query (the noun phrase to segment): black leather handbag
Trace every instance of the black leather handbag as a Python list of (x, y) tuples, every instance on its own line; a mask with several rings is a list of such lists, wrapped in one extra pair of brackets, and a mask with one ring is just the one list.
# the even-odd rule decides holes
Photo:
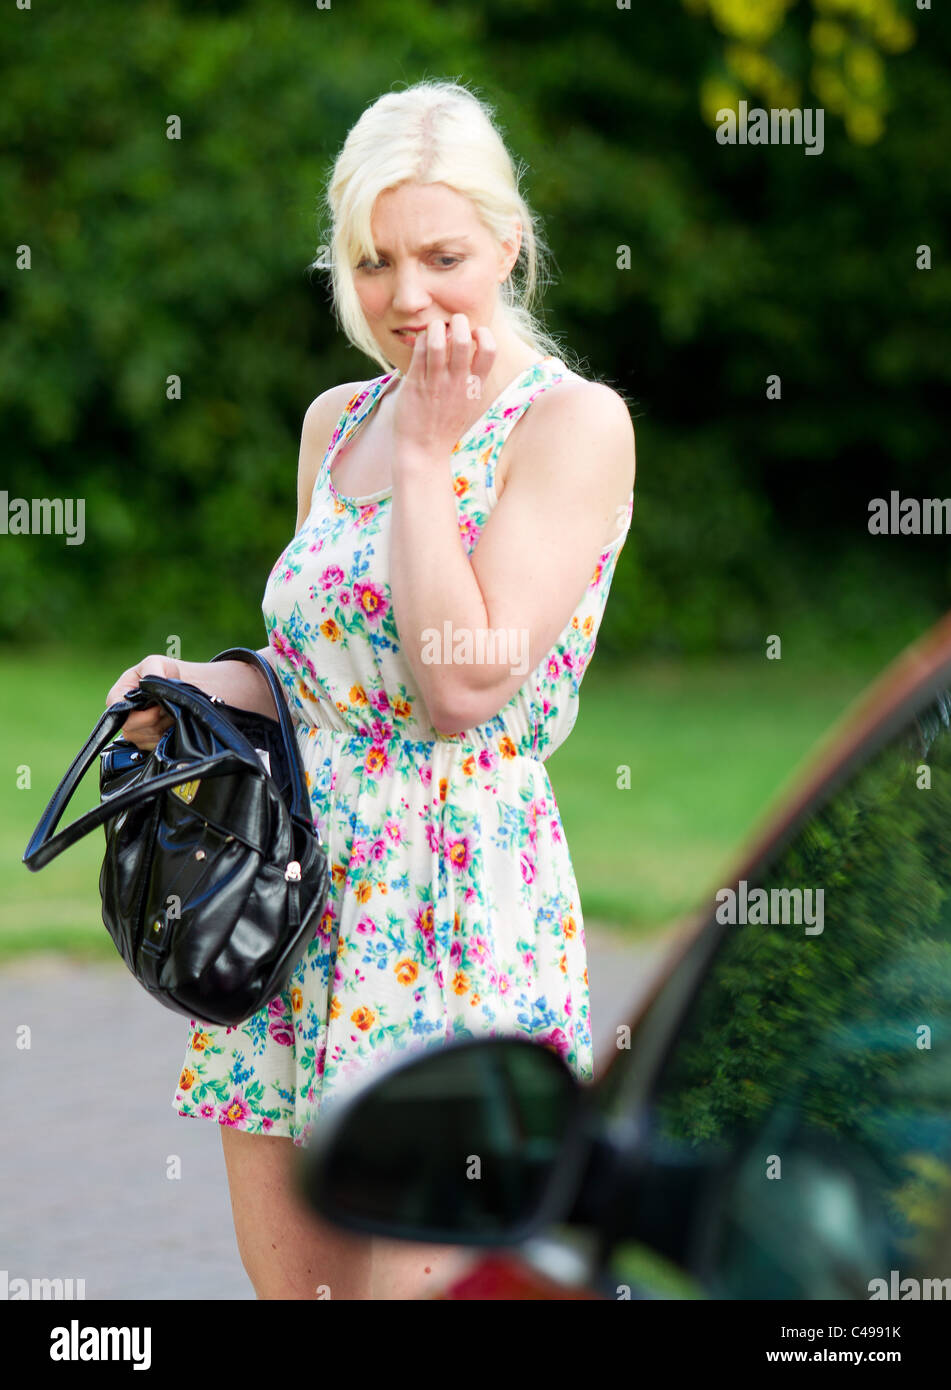
[[(329, 884), (328, 858), (313, 824), (302, 764), (286, 700), (272, 667), (252, 649), (232, 647), (211, 660), (242, 660), (257, 667), (269, 682), (278, 719), (235, 707), (185, 682), (152, 675), (142, 676), (139, 687), (106, 710), (54, 793), (24, 853), (23, 862), (35, 872), (98, 825), (105, 826), (106, 850), (99, 881), (103, 921), (128, 968), (151, 995), (173, 1011), (215, 1026), (240, 1024), (283, 992), (304, 953), (325, 907)], [(158, 703), (175, 719), (150, 753), (119, 737), (108, 744), (130, 713)], [(100, 755), (100, 805), (54, 836), (54, 831), (74, 791), (96, 756)]]

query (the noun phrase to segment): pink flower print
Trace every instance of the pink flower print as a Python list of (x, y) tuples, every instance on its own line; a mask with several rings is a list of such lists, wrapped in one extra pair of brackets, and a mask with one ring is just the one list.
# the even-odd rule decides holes
[(338, 565), (331, 565), (326, 568), (319, 577), (319, 581), (321, 586), (325, 591), (343, 583), (345, 578), (343, 570)]
[(250, 1108), (240, 1093), (236, 1092), (229, 1102), (223, 1102), (219, 1107), (218, 1119), (219, 1123), (233, 1127), (238, 1127), (246, 1120), (250, 1112)]
[(565, 1003), (565, 1014), (570, 1017), (573, 1011), (571, 995), (570, 992), (567, 996)]
[(283, 1019), (285, 1015), (286, 1011), (284, 1003), (280, 997), (276, 997), (268, 1004), (268, 1013), (269, 1017)]
[(560, 1056), (567, 1057), (570, 1051), (570, 1042), (561, 1028), (554, 1028), (546, 1037), (537, 1039), (538, 1041), (548, 1046), (553, 1046)]
[(349, 605), (351, 598), (351, 593), (347, 590), (341, 590), (338, 596), (339, 602), (343, 605)]
[(385, 825), (385, 832), (396, 845), (402, 842), (402, 831), (399, 822), (395, 821), (387, 821)]
[(489, 949), (488, 944), (484, 938), (477, 936), (470, 941), (469, 946), (469, 952), (472, 957), (479, 961), (484, 961), (487, 957), (489, 953)]
[(497, 755), (489, 749), (482, 748), (478, 756), (478, 761), (480, 768), (487, 771), (492, 769), (495, 765), (497, 759)]
[(552, 842), (561, 844), (562, 840), (562, 837), (558, 820), (553, 818), (550, 822), (551, 834)]
[(553, 680), (557, 678), (559, 674), (559, 665), (557, 657), (553, 655), (548, 658), (547, 671), (548, 677)]
[(390, 704), (388, 696), (385, 690), (381, 689), (372, 693), (369, 698), (370, 704), (382, 714), (387, 713), (390, 708)]
[(270, 633), (270, 645), (278, 656), (289, 656), (294, 650), (283, 634), (279, 630), (275, 629)]
[(376, 924), (368, 917), (364, 917), (357, 923), (356, 930), (362, 934), (371, 934), (376, 932)]
[(371, 845), (370, 854), (371, 858), (376, 861), (380, 861), (386, 857), (386, 847), (385, 843), (382, 839), (378, 839)]
[(430, 822), (426, 827), (426, 834), (428, 847), (431, 852), (438, 852), (440, 844), (440, 837), (437, 828)]
[(368, 774), (379, 777), (391, 769), (393, 761), (385, 746), (376, 742), (368, 751), (364, 761), (364, 767)]
[(274, 1041), (281, 1045), (288, 1046), (292, 1045), (294, 1040), (294, 1034), (293, 1027), (285, 1023), (272, 1023), (268, 1029), (269, 1035)]
[(376, 622), (383, 616), (389, 606), (388, 602), (381, 588), (371, 583), (358, 582), (353, 585), (353, 591), (354, 601), (370, 622)]
[(265, 1132), (269, 1131), (273, 1126), (273, 1121), (267, 1116), (261, 1116), (262, 1130)]
[(450, 964), (457, 966), (461, 960), (462, 954), (462, 942), (457, 940), (453, 942), (450, 951)]
[(215, 1112), (213, 1104), (207, 1103), (202, 1104), (199, 1112), (202, 1117), (209, 1118), (213, 1117)]
[(511, 983), (510, 979), (507, 975), (503, 974), (498, 977), (498, 993), (502, 996), (508, 993), (511, 987)]
[(562, 657), (562, 662), (565, 669), (570, 670), (574, 670), (574, 658), (570, 652), (565, 652)]
[(441, 967), (438, 967), (435, 972), (434, 979), (436, 986), (441, 989), (444, 983), (444, 979)]
[(463, 872), (469, 868), (472, 860), (472, 854), (468, 838), (460, 837), (447, 843), (446, 854), (455, 872)]
[(359, 867), (367, 862), (367, 845), (365, 840), (355, 839), (352, 845), (348, 868)]
[(531, 884), (534, 880), (535, 874), (534, 864), (530, 856), (523, 852), (520, 856), (520, 865), (523, 879), (527, 884)]
[(424, 765), (419, 770), (421, 781), (426, 785), (431, 784), (432, 776), (432, 770), (430, 766)]
[(459, 530), (462, 541), (468, 552), (473, 549), (481, 534), (481, 528), (473, 518), (466, 516), (459, 519)]
[(315, 1075), (322, 1076), (324, 1072), (325, 1061), (326, 1057), (326, 1046), (324, 1043), (319, 1050), (316, 1056), (315, 1063)]

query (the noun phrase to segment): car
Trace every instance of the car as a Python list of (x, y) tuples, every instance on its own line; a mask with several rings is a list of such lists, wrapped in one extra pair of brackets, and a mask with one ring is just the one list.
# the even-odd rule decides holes
[(389, 1238), (472, 1247), (472, 1262), (437, 1298), (464, 1299), (827, 1299), (951, 1298), (951, 612), (893, 663), (829, 733), (718, 888), (693, 913), (637, 1015), (619, 1028), (617, 1053), (595, 1081), (580, 1084), (551, 1047), (513, 1036), (458, 1040), (408, 1056), (340, 1102), (301, 1153), (296, 1180), (311, 1209), (342, 1228)]

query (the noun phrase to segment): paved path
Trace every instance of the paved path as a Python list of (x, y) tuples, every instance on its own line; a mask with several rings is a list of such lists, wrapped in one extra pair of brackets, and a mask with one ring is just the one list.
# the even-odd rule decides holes
[[(37, 956), (5, 963), (0, 981), (0, 1036), (3, 1040), (0, 1084), (0, 1289), (4, 1277), (85, 1278), (87, 1299), (254, 1299), (253, 1291), (238, 1257), (219, 1135), (211, 1122), (177, 1116), (170, 1104), (186, 1043), (187, 1022), (148, 999), (120, 963), (79, 964), (53, 956)], [(615, 1025), (627, 1019), (664, 956), (665, 943), (657, 940), (634, 948), (616, 935), (588, 927), (588, 956), (596, 1066), (599, 1072), (613, 1048)], [(16, 1028), (25, 1023), (32, 1031), (30, 1050), (16, 1050)], [(167, 1160), (176, 1154), (181, 1159), (181, 1179), (166, 1177)]]

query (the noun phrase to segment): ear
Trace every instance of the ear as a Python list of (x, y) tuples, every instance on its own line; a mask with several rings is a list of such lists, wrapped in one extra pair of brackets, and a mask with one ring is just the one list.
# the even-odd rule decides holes
[(522, 240), (522, 225), (516, 218), (512, 225), (512, 233), (503, 243), (499, 260), (500, 276), (500, 283), (507, 279), (518, 258)]

